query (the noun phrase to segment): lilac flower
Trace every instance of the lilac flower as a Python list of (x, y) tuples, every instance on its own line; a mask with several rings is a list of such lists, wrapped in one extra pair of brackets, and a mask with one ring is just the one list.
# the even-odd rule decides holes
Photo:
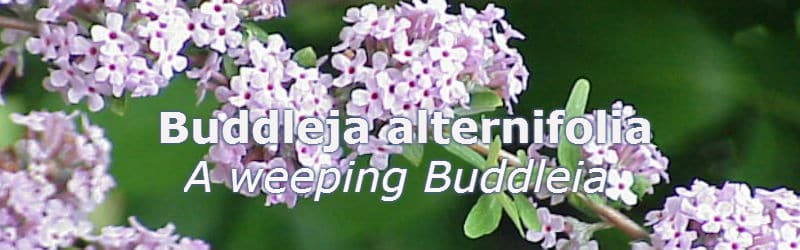
[(385, 141), (376, 137), (372, 136), (370, 139), (368, 144), (362, 145), (358, 147), (358, 152), (361, 154), (371, 154), (370, 161), (370, 166), (374, 167), (378, 169), (383, 170), (388, 167), (389, 159), (389, 154), (395, 154), (402, 153), (402, 147), (395, 145), (390, 145)]
[(103, 44), (100, 49), (103, 54), (109, 56), (113, 56), (122, 55), (123, 51), (126, 46), (131, 46), (132, 41), (128, 34), (122, 30), (123, 26), (124, 18), (120, 13), (110, 13), (106, 15), (105, 26), (97, 25), (91, 27), (91, 34), (92, 40)]
[(130, 217), (128, 220), (132, 227), (109, 226), (102, 228), (100, 235), (95, 237), (92, 242), (106, 249), (181, 249), (204, 250), (211, 249), (208, 245), (201, 241), (174, 235), (175, 225), (169, 224), (158, 230), (152, 231), (144, 226), (134, 217)]
[(222, 59), (218, 53), (212, 53), (206, 58), (205, 62), (201, 68), (195, 68), (186, 72), (186, 74), (189, 79), (197, 79), (197, 89), (198, 103), (202, 102), (205, 96), (207, 90), (214, 88), (214, 83), (211, 81), (215, 74), (220, 74), (220, 66)]
[[(590, 141), (582, 146), (583, 156), (591, 167), (603, 167), (610, 171), (615, 170), (621, 173), (630, 172), (635, 176), (644, 177), (640, 180), (647, 180), (653, 185), (661, 183), (663, 181), (669, 182), (669, 177), (666, 171), (669, 164), (669, 159), (662, 155), (658, 148), (655, 144), (638, 144), (636, 145), (624, 143), (615, 144), (610, 142), (599, 144), (595, 141)], [(622, 119), (627, 119), (635, 116), (636, 112), (632, 106), (626, 105), (619, 100), (611, 105), (613, 110), (622, 110)], [(586, 114), (587, 119), (594, 119), (595, 114)], [(647, 193), (653, 193), (652, 188), (644, 191)], [(611, 128), (611, 121), (608, 121), (607, 127)]]
[(285, 13), (283, 4), (283, 0), (254, 0), (249, 3), (245, 4), (251, 6), (251, 10), (253, 10), (252, 15), (255, 21), (271, 19), (277, 17), (281, 17), (285, 16)]
[(25, 138), (17, 142), (12, 150), (0, 150), (4, 154), (14, 154), (9, 157), (0, 157), (0, 166), (16, 166), (12, 168), (0, 167), (0, 249), (50, 249), (79, 247), (77, 242), (84, 242), (89, 249), (132, 249), (137, 247), (156, 248), (161, 247), (185, 249), (209, 249), (204, 242), (184, 238), (178, 241), (178, 236), (171, 235), (175, 227), (170, 226), (153, 233), (132, 220), (133, 229), (103, 229), (101, 235), (93, 235), (93, 226), (88, 217), (100, 203), (104, 202), (109, 192), (115, 185), (115, 181), (108, 173), (111, 145), (105, 137), (102, 129), (89, 123), (86, 117), (82, 115), (81, 127), (76, 126), (74, 119), (80, 117), (78, 113), (67, 114), (63, 113), (32, 112), (28, 115), (13, 114), (11, 118), (13, 122), (27, 127), (28, 131)]
[(653, 228), (652, 242), (650, 246), (657, 248), (674, 249), (702, 248), (707, 249), (793, 249), (792, 244), (797, 244), (797, 235), (796, 218), (787, 214), (798, 214), (797, 196), (794, 192), (784, 189), (771, 191), (762, 189), (751, 190), (746, 184), (726, 183), (720, 188), (711, 186), (700, 180), (696, 180), (690, 188), (677, 188), (675, 196), (668, 198), (664, 209), (649, 212), (647, 218), (648, 222)]
[(34, 54), (41, 54), (44, 60), (53, 60), (59, 57), (60, 55), (59, 49), (63, 49), (65, 47), (60, 46), (65, 39), (63, 29), (58, 28), (54, 29), (47, 25), (42, 25), (39, 31), (39, 37), (33, 37), (26, 42), (26, 46), (27, 50)]
[(526, 239), (533, 242), (537, 242), (542, 241), (541, 246), (546, 249), (556, 246), (557, 239), (555, 234), (562, 232), (565, 228), (565, 222), (562, 216), (551, 214), (549, 210), (545, 207), (537, 208), (538, 217), (541, 224), (541, 230), (529, 230), (526, 235)]
[(631, 189), (634, 181), (632, 173), (628, 171), (618, 171), (612, 168), (608, 173), (608, 178), (607, 182), (608, 186), (605, 190), (605, 193), (608, 198), (612, 200), (620, 200), (627, 205), (635, 205), (637, 202), (637, 196)]
[(587, 159), (589, 162), (595, 165), (610, 164), (616, 164), (619, 159), (617, 155), (616, 151), (610, 148), (612, 144), (607, 144), (599, 145), (593, 142), (589, 142), (583, 146), (585, 152), (590, 155)]
[(341, 75), (333, 80), (333, 85), (337, 87), (344, 87), (354, 82), (363, 80), (362, 77), (365, 70), (364, 65), (366, 61), (367, 56), (364, 50), (357, 50), (354, 58), (349, 58), (342, 54), (338, 54), (334, 55), (332, 59), (332, 63), (333, 67), (341, 72)]
[[(220, 121), (237, 116), (240, 110), (248, 110), (253, 122), (258, 118), (267, 116), (270, 109), (295, 110), (295, 123), (310, 117), (326, 117), (334, 107), (334, 98), (328, 90), (331, 85), (332, 77), (319, 71), (318, 67), (303, 67), (291, 60), (293, 51), (287, 47), (282, 37), (278, 35), (270, 35), (266, 41), (250, 40), (246, 43), (246, 47), (236, 52), (237, 57), (233, 58), (239, 65), (239, 74), (232, 76), (229, 83), (216, 86), (215, 93), (218, 101), (222, 103), (221, 107), (213, 113)], [(341, 152), (324, 152), (320, 146), (307, 145), (302, 143), (267, 145), (260, 145), (253, 143), (230, 145), (221, 143), (211, 147), (206, 157), (215, 167), (211, 171), (213, 182), (231, 186), (232, 170), (236, 169), (239, 174), (246, 168), (257, 169), (285, 169), (290, 175), (299, 168), (309, 168), (315, 170), (339, 165)], [(265, 205), (285, 204), (292, 208), (298, 199), (307, 195), (293, 193), (289, 191), (277, 194), (269, 193), (259, 189), (257, 193), (245, 193), (250, 196), (265, 194)], [(272, 183), (284, 187), (289, 183)]]

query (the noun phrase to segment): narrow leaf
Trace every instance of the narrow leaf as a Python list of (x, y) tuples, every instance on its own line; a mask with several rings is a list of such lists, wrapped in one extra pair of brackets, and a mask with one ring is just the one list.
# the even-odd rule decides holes
[(522, 222), (524, 226), (530, 230), (538, 231), (541, 230), (541, 225), (538, 217), (538, 213), (534, 205), (525, 195), (519, 194), (514, 194), (513, 196), (515, 205), (520, 216)]
[(515, 225), (521, 235), (524, 236), (525, 232), (521, 222), (520, 215), (517, 207), (514, 201), (505, 193), (497, 193), (491, 195), (495, 196), (495, 198), (499, 200), (503, 208), (503, 209)]
[(482, 195), (470, 211), (465, 221), (464, 228), (464, 232), (467, 237), (474, 239), (490, 233), (496, 230), (499, 225), (502, 214), (502, 205), (497, 200), (497, 199), (490, 195)]
[[(584, 114), (590, 88), (590, 84), (588, 80), (584, 79), (580, 79), (575, 83), (570, 96), (566, 104), (564, 124), (573, 118), (581, 116)], [(571, 143), (566, 139), (565, 132), (565, 126), (561, 126), (557, 153), (560, 164), (566, 166), (573, 174), (577, 168), (577, 163), (581, 154), (580, 147)]]
[(502, 148), (502, 142), (499, 136), (496, 136), (490, 146), (489, 151), (487, 155), (485, 166), (488, 168), (490, 167), (494, 167), (498, 166), (498, 157)]
[(485, 164), (485, 159), (479, 154), (468, 147), (464, 145), (460, 144), (445, 144), (447, 145), (442, 145), (444, 149), (451, 153), (460, 159), (461, 159), (479, 169), (484, 170), (486, 169)]
[(223, 66), (224, 72), (226, 77), (230, 78), (234, 76), (239, 74), (238, 69), (238, 68), (235, 64), (233, 58), (227, 55), (226, 54), (223, 58)]

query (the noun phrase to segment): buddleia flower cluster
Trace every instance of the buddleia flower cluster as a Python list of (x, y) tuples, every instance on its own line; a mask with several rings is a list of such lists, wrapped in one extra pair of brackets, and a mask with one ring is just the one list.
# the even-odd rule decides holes
[[(654, 185), (670, 181), (667, 172), (669, 162), (668, 158), (662, 155), (655, 144), (629, 144), (625, 142), (598, 144), (594, 140), (580, 146), (582, 167), (585, 171), (594, 168), (602, 168), (607, 170), (607, 180), (603, 195), (594, 202), (607, 202), (621, 208), (626, 208), (637, 204), (639, 199), (647, 194), (652, 194)], [(525, 237), (529, 241), (540, 243), (543, 248), (568, 249), (598, 249), (597, 242), (591, 239), (593, 232), (603, 228), (603, 224), (595, 224), (583, 222), (576, 218), (568, 216), (553, 214), (547, 207), (541, 206), (536, 209), (542, 228), (528, 230)], [(536, 160), (547, 160), (546, 169), (553, 169), (559, 165), (558, 159), (547, 155), (556, 145), (535, 143), (528, 146), (527, 157)], [(635, 108), (620, 101), (611, 104), (611, 110), (617, 110), (621, 115), (621, 124), (625, 124), (624, 120), (638, 117)], [(557, 205), (566, 200), (566, 194), (550, 194), (545, 188), (534, 194), (533, 199), (538, 201), (549, 199), (549, 205)], [(586, 118), (593, 121), (597, 117), (596, 113), (585, 114)], [(609, 120), (609, 130), (612, 125)], [(589, 178), (588, 174), (582, 178)]]
[[(45, 2), (40, 8), (32, 6), (12, 6), (22, 17), (29, 12), (35, 12), (35, 21), (39, 24), (34, 33), (18, 33), (16, 40), (24, 40), (24, 47), (31, 53), (40, 56), (50, 67), (50, 74), (44, 81), (45, 88), (62, 94), (69, 103), (78, 103), (85, 99), (90, 110), (97, 111), (103, 108), (108, 98), (141, 97), (157, 95), (162, 87), (167, 86), (175, 74), (186, 71), (192, 62), (189, 58), (205, 56), (210, 53), (225, 53), (231, 48), (239, 47), (243, 37), (241, 26), (244, 19), (264, 20), (284, 15), (282, 1), (272, 0), (205, 1), (196, 6), (190, 6), (186, 2), (174, 0), (145, 0), (135, 1), (119, 0), (97, 1), (52, 1)], [(189, 47), (199, 48), (202, 53), (196, 55), (188, 52)], [(19, 43), (11, 43), (10, 47), (21, 47)]]
[(710, 250), (729, 249), (800, 249), (800, 199), (794, 191), (783, 188), (772, 190), (757, 188), (751, 188), (745, 183), (726, 182), (720, 187), (713, 186), (701, 180), (695, 180), (690, 187), (680, 187), (676, 189), (676, 195), (666, 199), (663, 209), (649, 212), (646, 217), (647, 223), (654, 229), (649, 243), (636, 243), (635, 248), (640, 249), (706, 249)]
[[(88, 216), (100, 204), (105, 201), (109, 191), (115, 186), (115, 181), (108, 173), (111, 145), (105, 137), (102, 129), (89, 123), (85, 116), (81, 116), (77, 113), (68, 114), (64, 113), (33, 112), (28, 115), (12, 114), (13, 122), (27, 127), (27, 133), (13, 147), (0, 151), (0, 249), (53, 249), (80, 246), (102, 249), (154, 249), (158, 248), (179, 249), (208, 249), (207, 245), (200, 241), (173, 235), (174, 226), (168, 226), (157, 231), (150, 231), (131, 218), (132, 227), (106, 227), (101, 229), (99, 234), (93, 233), (94, 227)], [(79, 117), (82, 121), (79, 128), (73, 121)]]
[(416, 122), (418, 110), (441, 111), (452, 117), (457, 109), (468, 110), (472, 93), (483, 91), (497, 92), (504, 99), (509, 112), (518, 95), (525, 89), (529, 74), (518, 51), (507, 43), (512, 39), (523, 39), (524, 36), (503, 19), (505, 14), (504, 10), (490, 4), (481, 12), (462, 4), (458, 15), (447, 12), (448, 4), (443, 0), (432, 0), (425, 2), (415, 0), (410, 3), (402, 2), (396, 7), (381, 7), (371, 4), (349, 9), (343, 19), (348, 25), (340, 31), (341, 43), (333, 48), (332, 65), (338, 72), (332, 83), (334, 87), (350, 90), (346, 109), (348, 115), (364, 117), (369, 121), (378, 136), (373, 144), (362, 147), (357, 150), (360, 154), (371, 154), (381, 160), (373, 161), (373, 167), (386, 168), (385, 156), (390, 153), (399, 153), (403, 149), (386, 146), (382, 125), (391, 117), (406, 117)]
[[(212, 115), (221, 121), (238, 116), (240, 110), (248, 111), (250, 123), (260, 118), (268, 118), (271, 110), (293, 110), (295, 125), (307, 117), (327, 117), (334, 109), (334, 98), (329, 92), (332, 76), (320, 72), (316, 65), (301, 65), (292, 59), (294, 51), (286, 47), (284, 39), (278, 34), (268, 35), (264, 43), (256, 39), (249, 40), (234, 59), (238, 67), (238, 73), (230, 78), (230, 83), (215, 88), (215, 96), (223, 105)], [(320, 169), (340, 165), (341, 151), (329, 153), (322, 150), (322, 145), (309, 145), (298, 142), (291, 144), (285, 143), (262, 145), (251, 142), (233, 145), (222, 142), (211, 147), (206, 158), (216, 166), (211, 173), (213, 181), (231, 186), (231, 170), (236, 169), (238, 174), (249, 168), (253, 178), (266, 176), (255, 174), (261, 169), (269, 170), (282, 167), (290, 175), (300, 168), (310, 168), (316, 172)], [(298, 197), (305, 196), (288, 190), (279, 194), (266, 193), (266, 205), (283, 203), (291, 207), (295, 205)], [(243, 195), (258, 196), (265, 190), (260, 185), (257, 191), (242, 190)], [(284, 183), (272, 183), (279, 186), (288, 186), (288, 182)], [(263, 184), (263, 180), (256, 180), (259, 184)], [(263, 136), (268, 136), (266, 129)]]

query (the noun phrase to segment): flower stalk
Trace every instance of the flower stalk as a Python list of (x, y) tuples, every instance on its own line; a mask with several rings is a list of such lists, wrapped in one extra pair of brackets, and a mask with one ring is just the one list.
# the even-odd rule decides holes
[(33, 33), (38, 33), (39, 27), (35, 23), (27, 22), (23, 20), (16, 18), (5, 16), (0, 16), (0, 27), (5, 28), (27, 31)]

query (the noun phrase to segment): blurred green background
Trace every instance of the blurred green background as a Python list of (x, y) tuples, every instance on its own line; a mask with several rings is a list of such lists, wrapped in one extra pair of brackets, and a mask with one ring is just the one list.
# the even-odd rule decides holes
[[(650, 119), (655, 133), (655, 141), (670, 159), (671, 184), (656, 186), (658, 192), (628, 214), (640, 222), (645, 211), (658, 208), (673, 186), (688, 184), (695, 177), (717, 183), (727, 180), (744, 181), (757, 186), (798, 188), (800, 160), (800, 47), (797, 12), (800, 3), (779, 0), (735, 1), (538, 1), (498, 1), (514, 26), (528, 36), (527, 40), (513, 43), (522, 51), (532, 75), (528, 88), (515, 110), (521, 115), (530, 116), (527, 111), (534, 107), (552, 109), (563, 105), (572, 83), (579, 77), (589, 78), (593, 85), (589, 108), (604, 108), (617, 98), (634, 104), (642, 115)], [(293, 210), (283, 206), (263, 207), (264, 198), (245, 198), (231, 193), (222, 186), (212, 186), (213, 193), (203, 193), (198, 187), (187, 193), (182, 192), (184, 182), (208, 148), (190, 143), (178, 145), (159, 145), (159, 111), (176, 110), (195, 118), (207, 118), (215, 105), (210, 99), (195, 107), (194, 83), (183, 78), (172, 84), (158, 97), (130, 101), (124, 118), (107, 111), (92, 114), (93, 121), (104, 127), (114, 144), (112, 172), (118, 183), (112, 197), (100, 211), (103, 223), (124, 223), (127, 216), (136, 214), (147, 226), (156, 227), (173, 221), (181, 234), (206, 239), (217, 249), (533, 249), (534, 245), (519, 237), (509, 220), (504, 217), (499, 231), (478, 240), (469, 240), (462, 234), (462, 222), (478, 195), (423, 194), (425, 168), (411, 169), (403, 197), (397, 203), (382, 203), (378, 194), (340, 194), (325, 197), (317, 204), (304, 200)], [(286, 18), (264, 24), (266, 31), (282, 33), (294, 49), (313, 45), (320, 54), (336, 43), (346, 8), (362, 2), (330, 1), (288, 1)], [(46, 68), (35, 59), (28, 60), (25, 78), (12, 79), (3, 91), (9, 105), (0, 108), (0, 145), (18, 138), (19, 127), (9, 125), (7, 113), (35, 110), (77, 109), (84, 105), (65, 107), (59, 95), (43, 91), (41, 83)], [(611, 229), (597, 236), (603, 249), (627, 249), (625, 236)], [(426, 153), (426, 161), (443, 154), (430, 145)], [(552, 208), (559, 213), (576, 214), (568, 206)], [(401, 159), (393, 159), (393, 166), (404, 167), (409, 164)], [(469, 1), (469, 5), (482, 9), (485, 1)]]

